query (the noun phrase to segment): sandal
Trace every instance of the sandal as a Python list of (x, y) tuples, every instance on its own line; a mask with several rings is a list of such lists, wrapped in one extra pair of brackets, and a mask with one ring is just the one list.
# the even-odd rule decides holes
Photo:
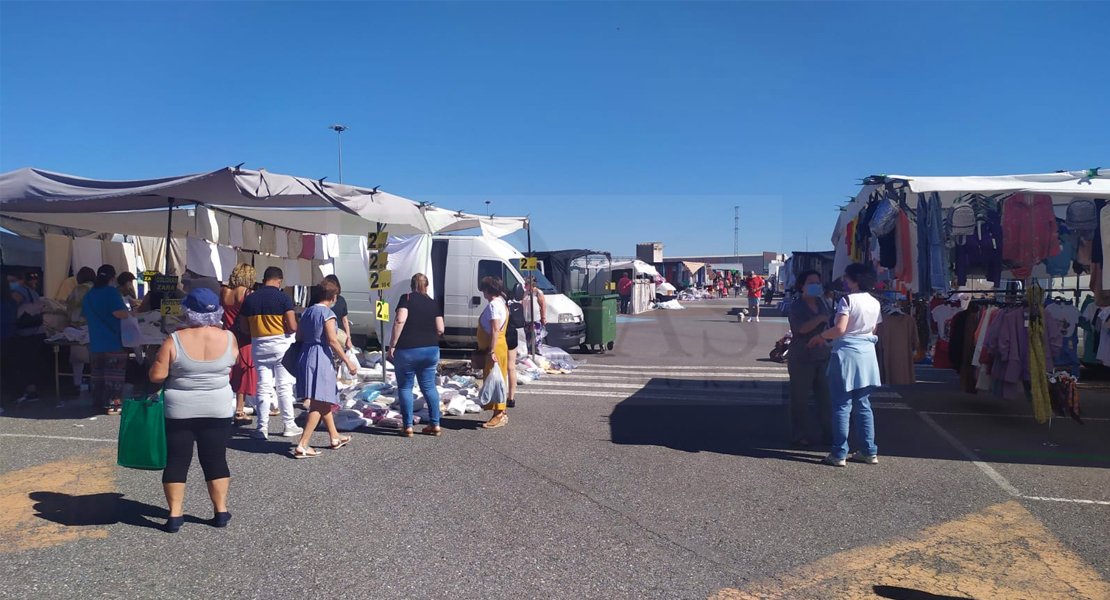
[(422, 435), (440, 436), (442, 431), (440, 426), (436, 425), (428, 425), (421, 430)]
[(117, 400), (110, 403), (105, 414), (109, 415), (121, 415), (122, 411), (122, 402)]
[(502, 427), (506, 425), (508, 421), (508, 414), (503, 412), (493, 417), (487, 422), (482, 425), (483, 428), (497, 428)]
[(294, 449), (293, 453), (293, 457), (297, 459), (311, 458), (320, 456), (320, 453), (314, 449), (310, 447), (306, 448), (298, 445)]
[(269, 414), (270, 417), (279, 416), (280, 412), (279, 408), (275, 407), (270, 409)]
[(399, 431), (399, 435), (403, 437), (413, 437), (413, 427), (404, 427)]
[(342, 447), (346, 445), (351, 442), (352, 438), (349, 436), (340, 436), (340, 438), (332, 438), (330, 446), (333, 449), (337, 449)]

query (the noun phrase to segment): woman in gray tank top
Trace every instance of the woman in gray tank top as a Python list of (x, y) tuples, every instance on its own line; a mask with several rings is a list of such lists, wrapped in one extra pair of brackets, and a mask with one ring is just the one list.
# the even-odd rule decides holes
[(222, 328), (223, 310), (215, 293), (206, 288), (195, 288), (181, 303), (186, 328), (179, 330), (163, 343), (149, 374), (151, 383), (164, 383), (167, 461), (162, 480), (170, 514), (165, 530), (174, 533), (183, 525), (183, 502), (186, 479), (195, 444), (215, 513), (211, 525), (225, 527), (231, 517), (226, 505), (230, 476), (226, 460), (226, 447), (230, 434), (236, 401), (230, 385), (230, 372), (238, 357), (238, 345), (232, 333)]

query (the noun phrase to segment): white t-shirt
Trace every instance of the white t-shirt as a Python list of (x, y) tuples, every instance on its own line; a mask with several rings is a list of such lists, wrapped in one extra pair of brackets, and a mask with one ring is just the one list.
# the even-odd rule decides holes
[(868, 293), (857, 293), (846, 296), (839, 301), (836, 312), (837, 315), (845, 314), (849, 317), (845, 336), (868, 336), (872, 335), (877, 325), (882, 322), (880, 302)]
[(947, 342), (949, 340), (951, 331), (950, 327), (953, 319), (961, 311), (960, 307), (947, 304), (942, 304), (933, 309), (932, 313), (932, 317), (937, 326), (938, 333), (940, 339)]
[(507, 325), (507, 307), (503, 298), (498, 297), (490, 301), (480, 316), (480, 326), (488, 333), (492, 334), (494, 333), (491, 329), (491, 320), (498, 320), (502, 329)]

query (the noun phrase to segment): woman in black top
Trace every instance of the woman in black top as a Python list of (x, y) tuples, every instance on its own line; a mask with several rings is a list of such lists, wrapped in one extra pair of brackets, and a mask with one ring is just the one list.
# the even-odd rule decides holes
[(403, 295), (397, 305), (388, 356), (394, 363), (403, 421), (402, 436), (409, 437), (413, 436), (413, 387), (415, 379), (424, 395), (429, 412), (430, 424), (422, 429), (423, 434), (440, 436), (440, 398), (434, 381), (439, 361), (439, 339), (444, 331), (444, 321), (438, 304), (427, 295), (428, 280), (425, 275), (418, 273), (411, 278), (412, 293)]

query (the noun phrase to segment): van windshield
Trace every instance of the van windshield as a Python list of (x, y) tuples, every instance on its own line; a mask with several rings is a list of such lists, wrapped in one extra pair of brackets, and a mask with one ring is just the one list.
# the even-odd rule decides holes
[(537, 287), (546, 294), (556, 294), (560, 293), (551, 281), (547, 279), (542, 272), (538, 270), (534, 271), (526, 272), (521, 269), (521, 259), (515, 258), (510, 261), (514, 268), (526, 279), (530, 276), (535, 276), (537, 281)]

